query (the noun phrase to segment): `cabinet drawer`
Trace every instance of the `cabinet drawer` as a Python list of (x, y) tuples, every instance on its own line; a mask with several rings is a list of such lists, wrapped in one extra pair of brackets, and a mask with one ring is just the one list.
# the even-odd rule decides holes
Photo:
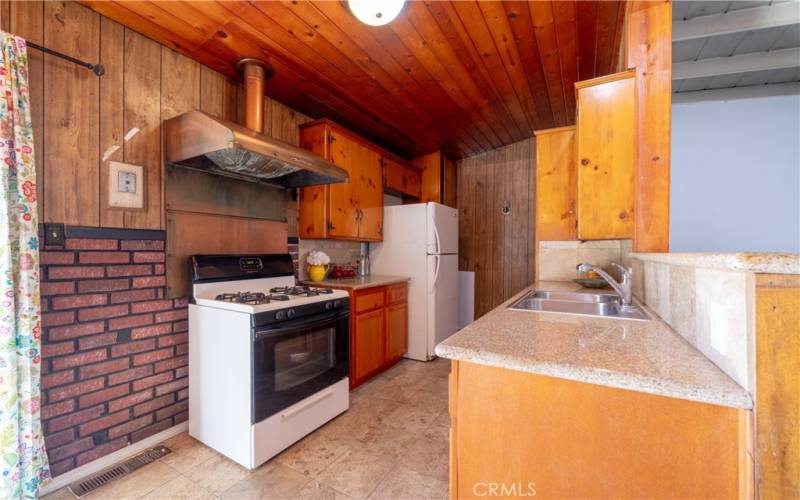
[(394, 304), (407, 301), (407, 284), (401, 284), (399, 285), (394, 285), (387, 288), (387, 304)]
[(382, 288), (377, 290), (365, 292), (356, 296), (355, 299), (355, 311), (358, 313), (374, 309), (383, 307), (384, 303), (384, 289)]

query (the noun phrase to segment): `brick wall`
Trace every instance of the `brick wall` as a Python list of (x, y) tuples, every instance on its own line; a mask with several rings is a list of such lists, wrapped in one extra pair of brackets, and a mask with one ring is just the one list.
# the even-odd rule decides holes
[(41, 252), (43, 328), (42, 418), (52, 473), (58, 475), (187, 420), (188, 404), (188, 312), (186, 299), (164, 299), (165, 258), (163, 232), (131, 232), (129, 238), (124, 231), (91, 229), (91, 237), (76, 237), (68, 230), (64, 247), (45, 247)]

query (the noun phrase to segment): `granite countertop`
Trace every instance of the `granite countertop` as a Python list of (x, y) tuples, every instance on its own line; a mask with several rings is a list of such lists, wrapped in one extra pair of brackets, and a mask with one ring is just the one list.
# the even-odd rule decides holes
[(749, 410), (753, 405), (749, 394), (701, 353), (646, 308), (653, 318), (652, 322), (511, 310), (506, 306), (530, 290), (578, 290), (580, 286), (565, 282), (540, 282), (526, 289), (436, 346), (435, 352), (440, 357), (641, 392)]
[(305, 285), (323, 287), (330, 287), (352, 289), (360, 289), (401, 283), (409, 281), (409, 277), (386, 276), (378, 275), (371, 275), (366, 277), (342, 278), (337, 279), (327, 278), (320, 282), (315, 282), (308, 280), (301, 280), (300, 284)]
[(630, 256), (639, 260), (686, 266), (760, 273), (785, 274), (800, 274), (800, 254), (755, 252), (751, 253), (693, 253), (670, 252), (666, 253), (632, 253)]

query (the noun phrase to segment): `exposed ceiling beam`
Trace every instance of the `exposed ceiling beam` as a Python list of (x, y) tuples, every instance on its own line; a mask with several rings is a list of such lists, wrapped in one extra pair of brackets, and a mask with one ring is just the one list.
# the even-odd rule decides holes
[(686, 20), (673, 21), (673, 42), (709, 37), (739, 32), (783, 26), (800, 23), (800, 1), (790, 1), (764, 6), (738, 10), (720, 14), (701, 16)]
[(800, 47), (764, 52), (750, 53), (727, 57), (703, 59), (692, 61), (674, 63), (672, 69), (672, 79), (676, 80), (759, 71), (796, 67), (800, 67)]

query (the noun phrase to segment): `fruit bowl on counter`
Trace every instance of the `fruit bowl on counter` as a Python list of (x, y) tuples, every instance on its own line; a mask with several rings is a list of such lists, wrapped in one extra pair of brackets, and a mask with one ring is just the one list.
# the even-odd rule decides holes
[(330, 279), (350, 279), (354, 278), (357, 274), (357, 266), (352, 263), (341, 263), (339, 264), (333, 263), (327, 277)]

